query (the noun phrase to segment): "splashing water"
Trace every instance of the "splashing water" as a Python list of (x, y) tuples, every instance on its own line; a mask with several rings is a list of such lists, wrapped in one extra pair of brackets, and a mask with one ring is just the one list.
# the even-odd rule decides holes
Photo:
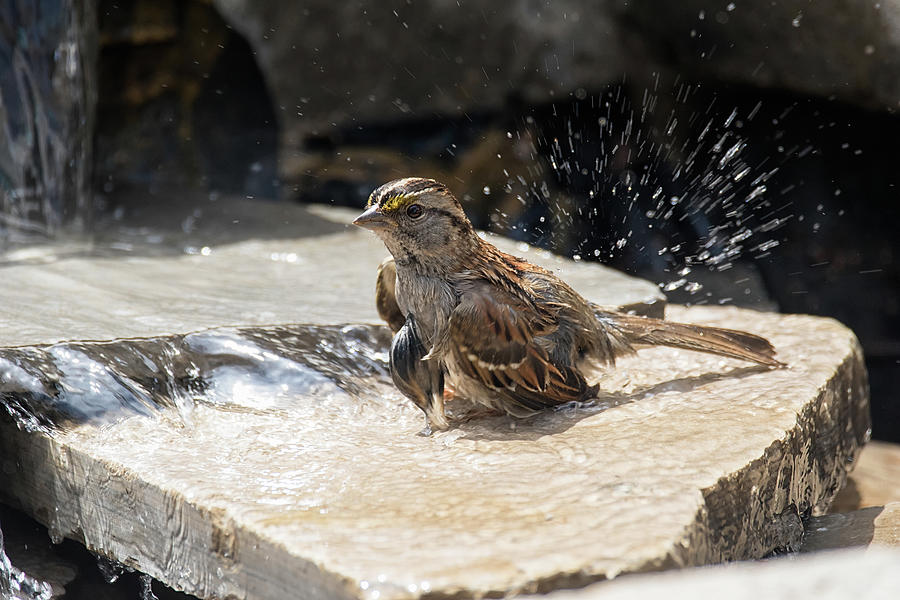
[[(528, 117), (522, 129), (507, 135), (515, 143), (527, 143), (536, 164), (530, 179), (509, 177), (506, 191), (545, 207), (551, 215), (542, 217), (531, 233), (538, 243), (574, 251), (580, 258), (611, 259), (626, 250), (638, 231), (655, 244), (635, 249), (661, 257), (675, 277), (660, 284), (667, 292), (682, 288), (693, 293), (703, 287), (687, 277), (696, 267), (725, 272), (741, 257), (763, 258), (780, 243), (774, 233), (791, 219), (790, 202), (776, 201), (767, 184), (792, 151), (755, 161), (748, 157), (748, 141), (740, 130), (759, 116), (761, 101), (748, 111), (719, 109), (714, 98), (703, 110), (694, 109), (699, 86), (676, 81), (671, 92), (660, 93), (658, 75), (653, 88), (644, 90), (639, 102), (633, 102), (622, 84), (586, 100), (575, 100), (564, 115), (555, 105), (545, 127), (534, 126), (538, 119)], [(565, 194), (553, 193), (546, 184), (545, 170), (538, 158), (543, 155)], [(557, 225), (548, 239), (544, 223), (552, 219)]]
[(52, 596), (52, 588), (48, 583), (35, 579), (13, 566), (5, 553), (5, 549), (2, 530), (0, 530), (0, 597), (4, 600), (49, 600)]

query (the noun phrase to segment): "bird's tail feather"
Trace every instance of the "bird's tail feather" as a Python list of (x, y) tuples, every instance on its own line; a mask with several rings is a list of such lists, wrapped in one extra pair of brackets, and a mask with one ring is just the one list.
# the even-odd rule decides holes
[(673, 322), (657, 319), (607, 311), (598, 308), (594, 314), (607, 327), (618, 330), (633, 347), (650, 346), (666, 346), (719, 355), (748, 361), (771, 367), (781, 367), (786, 365), (775, 358), (775, 350), (771, 343), (763, 337), (740, 331), (722, 328)]

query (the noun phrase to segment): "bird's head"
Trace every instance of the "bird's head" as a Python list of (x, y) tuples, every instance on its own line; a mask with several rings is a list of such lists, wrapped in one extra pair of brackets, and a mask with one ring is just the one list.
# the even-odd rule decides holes
[(470, 251), (472, 243), (477, 243), (477, 237), (460, 204), (446, 186), (432, 179), (420, 178), (405, 178), (390, 182), (374, 190), (369, 197), (366, 210), (354, 220), (353, 224), (370, 230), (380, 237), (399, 265), (421, 266), (427, 270), (438, 270), (463, 253)]

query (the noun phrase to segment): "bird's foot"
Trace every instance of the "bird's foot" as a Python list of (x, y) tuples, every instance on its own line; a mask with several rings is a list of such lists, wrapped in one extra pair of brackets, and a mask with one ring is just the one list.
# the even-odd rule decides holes
[(564, 403), (553, 407), (554, 412), (576, 411), (585, 408), (595, 407), (597, 398), (595, 397), (580, 401), (573, 401)]

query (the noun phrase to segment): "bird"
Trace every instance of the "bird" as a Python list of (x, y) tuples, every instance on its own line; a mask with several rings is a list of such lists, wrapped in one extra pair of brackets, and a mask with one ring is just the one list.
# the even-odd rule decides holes
[(425, 413), (425, 434), (451, 427), (444, 408), (445, 391), (489, 411), (524, 418), (544, 410), (594, 399), (600, 386), (588, 383), (584, 373), (594, 365), (614, 366), (615, 360), (645, 347), (661, 345), (730, 357), (773, 368), (783, 367), (772, 344), (764, 338), (744, 331), (673, 322), (610, 310), (586, 300), (553, 272), (503, 252), (479, 236), (449, 187), (429, 178), (411, 177), (390, 181), (371, 192), (364, 211), (352, 223), (369, 230), (381, 239), (391, 256), (381, 263), (376, 274), (376, 309), (394, 333), (390, 354), (390, 372), (396, 387)]

